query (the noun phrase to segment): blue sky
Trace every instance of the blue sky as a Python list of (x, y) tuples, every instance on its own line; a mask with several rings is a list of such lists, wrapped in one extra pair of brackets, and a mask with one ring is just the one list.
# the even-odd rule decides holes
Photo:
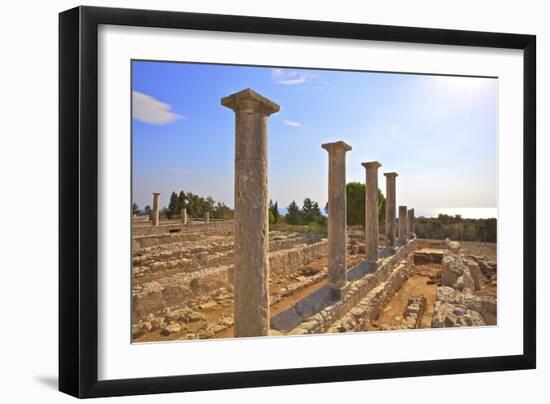
[(398, 203), (419, 209), (496, 207), (497, 177), (497, 79), (279, 68), (135, 61), (132, 65), (133, 81), (133, 199), (141, 208), (152, 203), (152, 192), (161, 192), (161, 206), (167, 206), (171, 190), (184, 191), (212, 197), (233, 207), (234, 112), (220, 105), (220, 98), (249, 87), (282, 106), (281, 111), (269, 117), (269, 196), (284, 208), (293, 199), (299, 203), (309, 196), (324, 206), (327, 199), (328, 155), (321, 143), (343, 140), (354, 148), (347, 154), (347, 181), (364, 181), (365, 175), (361, 162), (377, 160), (383, 165), (379, 171), (379, 187), (385, 192), (384, 172), (398, 171), (397, 190)]

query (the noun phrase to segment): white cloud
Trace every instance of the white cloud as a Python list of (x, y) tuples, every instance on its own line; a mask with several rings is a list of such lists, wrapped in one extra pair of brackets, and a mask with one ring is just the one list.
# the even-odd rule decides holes
[(288, 126), (296, 127), (300, 127), (301, 125), (301, 123), (296, 121), (290, 120), (284, 120), (283, 123)]
[(303, 84), (309, 82), (318, 75), (308, 72), (292, 70), (277, 68), (272, 68), (272, 79), (276, 81), (277, 83), (285, 85), (290, 85)]
[(150, 96), (137, 91), (132, 91), (132, 114), (134, 119), (143, 122), (156, 125), (165, 125), (181, 119), (186, 119), (186, 117), (175, 113), (171, 111), (171, 106), (156, 99)]

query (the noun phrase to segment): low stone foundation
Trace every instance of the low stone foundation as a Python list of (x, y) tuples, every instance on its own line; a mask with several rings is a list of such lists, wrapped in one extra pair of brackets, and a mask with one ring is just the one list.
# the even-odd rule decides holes
[(228, 221), (211, 222), (207, 223), (203, 222), (191, 222), (187, 224), (179, 223), (177, 221), (171, 222), (163, 222), (157, 226), (147, 225), (134, 225), (132, 231), (132, 235), (137, 237), (141, 236), (160, 235), (172, 233), (177, 233), (177, 234), (201, 231), (199, 232), (224, 229), (229, 230), (233, 229), (233, 220), (226, 220)]
[[(275, 332), (293, 334), (305, 334), (322, 333), (328, 331), (337, 331), (341, 328), (346, 328), (349, 322), (348, 313), (354, 320), (365, 317), (373, 318), (378, 308), (387, 303), (407, 278), (412, 264), (412, 254), (416, 247), (416, 240), (411, 240), (407, 245), (397, 248), (394, 255), (379, 260), (377, 268), (372, 262), (365, 261), (347, 271), (349, 283), (342, 291), (339, 300), (328, 284), (324, 286), (286, 310), (280, 313), (271, 319), (271, 327)], [(360, 320), (361, 325), (366, 321)], [(358, 329), (356, 325), (352, 329)], [(367, 311), (373, 315), (368, 315)]]
[(459, 242), (447, 241), (447, 248), (443, 260), (443, 270), (441, 276), (441, 285), (437, 291), (437, 298), (431, 324), (433, 328), (471, 326), (480, 326), (496, 324), (496, 297), (489, 295), (480, 295), (475, 293), (481, 289), (481, 280), (482, 272), (478, 263), (474, 257), (466, 258), (462, 253)]
[[(134, 286), (133, 298), (134, 302), (134, 321), (138, 320), (165, 307), (176, 306), (187, 300), (206, 294), (215, 293), (218, 288), (231, 288), (231, 275), (233, 268), (233, 264), (194, 270), (193, 272), (181, 272), (153, 281)], [(274, 252), (269, 255), (271, 270), (275, 273), (292, 272), (297, 268), (312, 260), (317, 259), (326, 254), (327, 248), (327, 239), (322, 239), (321, 241), (310, 244), (299, 245), (298, 247)]]
[(134, 250), (136, 249), (149, 247), (185, 241), (194, 241), (199, 240), (207, 236), (227, 236), (231, 235), (233, 231), (233, 227), (223, 227), (207, 229), (205, 224), (205, 227), (189, 229), (189, 231), (180, 233), (173, 233), (133, 237), (132, 242), (132, 246)]

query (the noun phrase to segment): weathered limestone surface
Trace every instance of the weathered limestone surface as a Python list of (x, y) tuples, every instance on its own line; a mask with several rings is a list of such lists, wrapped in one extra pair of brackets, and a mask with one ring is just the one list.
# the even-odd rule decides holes
[(346, 273), (347, 270), (346, 259), (347, 219), (346, 190), (346, 153), (353, 148), (342, 141), (337, 142), (324, 144), (321, 147), (328, 151), (329, 157), (329, 163), (328, 204), (328, 275), (327, 282), (335, 288), (342, 288), (347, 284)]
[(268, 248), (268, 214), (267, 123), (270, 115), (279, 111), (280, 106), (248, 88), (220, 100), (222, 105), (233, 110), (236, 116), (235, 135), (235, 206), (234, 239), (235, 248), (234, 295), (235, 337), (269, 335), (269, 298), (268, 287), (269, 271)]
[(382, 165), (377, 161), (362, 163), (366, 170), (365, 220), (365, 247), (366, 259), (373, 262), (377, 261), (379, 257), (378, 251), (379, 231), (378, 198), (378, 169)]
[(407, 206), (399, 206), (399, 242), (402, 244), (406, 243), (408, 239), (407, 226), (408, 228), (407, 217)]
[[(139, 266), (134, 266), (134, 271), (142, 271), (150, 265), (148, 271), (166, 271), (173, 268), (178, 270), (171, 275), (135, 285), (133, 289), (134, 301), (134, 318), (138, 320), (165, 307), (177, 306), (191, 298), (212, 292), (221, 287), (229, 287), (235, 282), (229, 282), (236, 274), (234, 267), (231, 263), (233, 258), (232, 244), (197, 247), (193, 253), (179, 251), (168, 255), (161, 253), (168, 261), (158, 261), (159, 255), (152, 252), (143, 260), (139, 260)], [(327, 255), (328, 244), (325, 239), (309, 244), (300, 244), (288, 249), (289, 243), (296, 243), (296, 239), (273, 241), (270, 246), (274, 251), (269, 254), (270, 268), (274, 274), (281, 273), (292, 273), (303, 264)], [(216, 253), (207, 253), (205, 249), (218, 251)], [(281, 251), (277, 248), (288, 248)], [(315, 280), (325, 275), (321, 274)], [(291, 290), (297, 290), (297, 286)]]
[(187, 210), (185, 207), (181, 209), (181, 219), (183, 224), (186, 225), (188, 220), (187, 215)]
[(160, 193), (153, 193), (153, 207), (151, 213), (151, 221), (153, 226), (157, 226), (159, 225), (159, 221), (160, 201)]
[(391, 299), (397, 292), (408, 278), (412, 267), (410, 260), (407, 259), (400, 262), (389, 274), (386, 280), (383, 280), (369, 291), (365, 298), (356, 303), (352, 309), (343, 317), (329, 327), (328, 332), (342, 332), (366, 330), (369, 323), (378, 317), (383, 307), (388, 304)]
[(207, 225), (210, 221), (210, 214), (209, 212), (205, 212), (205, 223), (207, 223)]
[(415, 237), (415, 215), (414, 208), (410, 208), (407, 213), (408, 225), (408, 234), (409, 238)]
[(373, 264), (366, 261), (348, 270), (349, 287), (344, 288), (340, 300), (335, 300), (326, 288), (320, 288), (313, 294), (304, 298), (293, 306), (277, 315), (273, 320), (274, 327), (281, 332), (292, 334), (305, 334), (320, 333), (337, 330), (338, 326), (336, 322), (357, 306), (365, 298), (364, 304), (370, 305), (370, 313), (374, 314), (373, 310), (382, 307), (401, 286), (408, 277), (412, 264), (412, 257), (416, 244), (416, 240), (412, 240), (407, 245), (397, 248), (395, 254), (379, 261), (378, 267), (370, 265), (372, 272), (365, 273), (357, 277), (351, 275), (355, 272), (362, 272), (361, 267), (364, 263)]
[(462, 253), (460, 243), (447, 240), (447, 250), (443, 258), (443, 270), (441, 274), (441, 285), (438, 289), (436, 302), (432, 319), (432, 327), (482, 326), (489, 324), (496, 324), (496, 297), (488, 295), (477, 296), (475, 291), (480, 289), (480, 281), (481, 271), (478, 264), (472, 259), (466, 259)]
[(433, 249), (426, 248), (415, 251), (414, 256), (414, 263), (418, 265), (419, 264), (428, 264), (432, 263), (441, 264), (443, 259), (443, 251), (438, 249)]
[(396, 178), (398, 174), (394, 172), (388, 173), (383, 173), (386, 178), (386, 233), (387, 245), (391, 247), (396, 245), (395, 239), (396, 235)]
[(466, 289), (463, 293), (447, 286), (443, 286), (438, 288), (436, 304), (434, 309), (434, 313), (432, 319), (432, 328), (449, 327), (472, 326), (482, 326), (486, 324), (481, 314), (482, 308), (481, 299), (473, 294), (470, 289)]
[(213, 222), (206, 224), (203, 222), (189, 222), (186, 224), (181, 223), (161, 224), (157, 226), (150, 226), (138, 227), (134, 226), (132, 230), (134, 236), (133, 242), (137, 247), (164, 243), (176, 240), (178, 236), (183, 236), (184, 238), (188, 235), (199, 233), (214, 235), (217, 233), (222, 234), (226, 234), (233, 231), (234, 224), (232, 220), (227, 221)]

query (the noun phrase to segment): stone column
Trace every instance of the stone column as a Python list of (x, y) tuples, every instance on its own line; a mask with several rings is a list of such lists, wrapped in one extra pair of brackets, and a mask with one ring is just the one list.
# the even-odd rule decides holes
[(362, 165), (366, 170), (366, 183), (365, 206), (365, 246), (366, 260), (374, 262), (377, 262), (379, 256), (378, 251), (379, 226), (378, 195), (378, 169), (382, 165), (377, 161), (362, 163)]
[(205, 223), (209, 223), (210, 219), (210, 215), (209, 212), (205, 212)]
[(151, 217), (152, 225), (154, 226), (158, 226), (159, 224), (159, 220), (160, 200), (160, 193), (153, 193), (153, 207), (151, 213)]
[(407, 206), (399, 206), (399, 243), (402, 244), (406, 244), (408, 239), (407, 230), (408, 223), (407, 222)]
[(322, 148), (328, 151), (329, 163), (328, 180), (328, 268), (327, 281), (334, 289), (340, 289), (346, 285), (347, 281), (346, 249), (347, 247), (347, 220), (346, 189), (346, 153), (353, 148), (342, 141), (323, 144)]
[(407, 213), (408, 225), (408, 238), (412, 238), (415, 237), (415, 219), (414, 208), (410, 208)]
[(234, 297), (234, 337), (241, 337), (269, 335), (269, 267), (268, 250), (269, 246), (268, 203), (268, 170), (267, 166), (268, 128), (268, 117), (281, 109), (278, 105), (248, 88), (222, 99), (220, 104), (235, 111), (236, 122), (235, 129), (235, 172), (234, 207), (235, 211), (234, 226), (234, 271), (233, 275)]
[(185, 207), (181, 209), (181, 219), (183, 224), (187, 224), (187, 211)]
[(388, 173), (383, 173), (386, 178), (386, 233), (387, 245), (392, 247), (396, 245), (395, 241), (396, 229), (396, 178), (398, 174), (394, 172)]

